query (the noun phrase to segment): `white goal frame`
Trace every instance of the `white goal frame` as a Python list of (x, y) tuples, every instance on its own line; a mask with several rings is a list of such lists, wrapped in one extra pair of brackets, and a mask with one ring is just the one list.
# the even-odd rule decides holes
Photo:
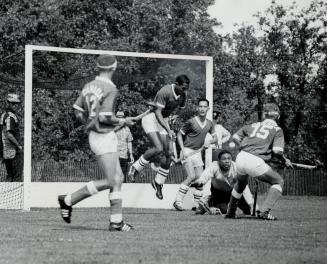
[[(156, 58), (182, 60), (204, 61), (206, 69), (206, 97), (210, 104), (210, 110), (208, 113), (208, 118), (212, 120), (213, 92), (213, 57), (209, 56), (181, 55), (167, 54), (147, 53), (112, 51), (103, 50), (81, 49), (57, 47), (32, 45), (25, 45), (25, 90), (24, 135), (24, 169), (23, 173), (24, 179), (24, 185), (23, 210), (29, 211), (33, 204), (31, 204), (31, 195), (30, 191), (32, 182), (31, 183), (32, 165), (32, 91), (33, 83), (32, 85), (33, 73), (33, 51), (42, 51), (72, 53), (95, 55), (108, 54), (119, 56), (128, 56), (150, 58)], [(206, 167), (211, 161), (212, 155), (210, 150), (206, 152)]]

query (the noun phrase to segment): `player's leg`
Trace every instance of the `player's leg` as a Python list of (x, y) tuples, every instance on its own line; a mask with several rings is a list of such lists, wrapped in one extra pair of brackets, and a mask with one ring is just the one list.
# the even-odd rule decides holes
[[(199, 206), (199, 202), (203, 195), (203, 186), (197, 186), (199, 187), (195, 187), (195, 191), (193, 193), (193, 199), (194, 203), (192, 209), (192, 210), (196, 210)], [(193, 163), (195, 175), (195, 180), (200, 178), (200, 177), (203, 172), (203, 162), (202, 165), (198, 163), (195, 163), (194, 159), (193, 162)], [(201, 160), (202, 162), (202, 159)]]
[(277, 218), (270, 214), (270, 211), (274, 206), (278, 200), (282, 195), (283, 185), (284, 185), (284, 181), (280, 174), (275, 171), (271, 168), (269, 167), (268, 172), (267, 170), (264, 174), (257, 177), (260, 181), (266, 182), (270, 184), (271, 186), (268, 192), (268, 194), (265, 200), (262, 205), (261, 210), (262, 211), (259, 215), (259, 219), (260, 218), (267, 220), (277, 220)]

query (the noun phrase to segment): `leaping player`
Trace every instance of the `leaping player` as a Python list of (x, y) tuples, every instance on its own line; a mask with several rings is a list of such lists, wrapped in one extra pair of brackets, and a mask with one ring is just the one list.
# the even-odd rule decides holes
[(163, 154), (164, 157), (161, 162), (158, 170), (152, 182), (152, 187), (155, 189), (157, 198), (161, 200), (163, 199), (162, 188), (168, 176), (170, 165), (172, 160), (170, 151), (171, 147), (170, 143), (176, 139), (176, 136), (174, 132), (170, 127), (168, 123), (168, 118), (176, 109), (185, 107), (186, 101), (186, 93), (189, 88), (190, 79), (185, 75), (178, 75), (176, 79), (175, 83), (170, 85), (166, 85), (159, 90), (156, 95), (153, 102), (156, 107), (154, 111), (142, 119), (142, 126), (149, 139), (153, 146), (144, 153), (130, 168), (128, 175), (131, 182), (135, 182), (135, 174), (141, 172), (150, 161), (158, 155)]
[(130, 126), (134, 124), (133, 118), (117, 118), (115, 115), (115, 103), (118, 93), (116, 86), (111, 80), (117, 66), (117, 61), (115, 57), (110, 55), (99, 55), (97, 62), (97, 67), (99, 70), (99, 75), (92, 81), (85, 85), (74, 105), (75, 113), (77, 119), (86, 125), (90, 147), (92, 151), (96, 156), (99, 167), (102, 169), (105, 179), (90, 182), (80, 189), (72, 193), (58, 196), (58, 201), (60, 206), (62, 219), (67, 223), (71, 223), (72, 206), (83, 200), (104, 190), (109, 189), (109, 198), (111, 215), (110, 216), (109, 231), (129, 231), (133, 229), (131, 225), (124, 223), (122, 213), (122, 201), (121, 186), (124, 179), (119, 162), (119, 155), (117, 152), (117, 138), (114, 129), (118, 126)]
[(270, 212), (273, 207), (282, 194), (284, 181), (280, 174), (271, 168), (266, 162), (270, 160), (273, 153), (281, 158), (287, 167), (292, 167), (291, 163), (284, 155), (284, 137), (283, 130), (278, 126), (276, 122), (279, 118), (279, 109), (277, 105), (272, 103), (266, 103), (263, 108), (263, 121), (243, 126), (238, 132), (233, 135), (233, 139), (240, 147), (240, 151), (236, 158), (236, 164), (238, 176), (237, 181), (232, 191), (232, 195), (230, 200), (225, 218), (236, 218), (235, 214), (237, 206), (244, 190), (248, 182), (248, 177), (254, 177), (259, 180), (270, 184), (271, 186), (264, 202), (261, 207), (261, 212), (258, 213), (257, 217), (266, 220), (278, 220)]

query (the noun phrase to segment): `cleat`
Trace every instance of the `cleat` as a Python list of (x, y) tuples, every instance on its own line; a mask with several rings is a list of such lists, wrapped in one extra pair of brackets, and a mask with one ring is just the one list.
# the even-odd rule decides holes
[(192, 211), (196, 211), (197, 207), (195, 206), (194, 205), (191, 209)]
[(71, 220), (72, 206), (70, 206), (66, 205), (65, 200), (64, 202), (65, 195), (59, 195), (58, 198), (58, 200), (61, 212), (61, 216), (63, 220), (67, 223), (71, 223)]
[(207, 212), (204, 210), (203, 210), (200, 206), (196, 208), (195, 213), (197, 215), (203, 215)]
[(127, 175), (129, 180), (131, 183), (135, 183), (135, 178), (137, 171), (133, 165), (130, 166), (130, 167)]
[(277, 220), (277, 217), (273, 216), (270, 212), (270, 210), (263, 212), (259, 212), (257, 215), (258, 220), (259, 219), (273, 221)]
[(225, 217), (223, 218), (228, 219), (237, 219), (237, 216), (234, 214), (227, 214), (229, 213), (225, 214)]
[(162, 190), (163, 185), (162, 184), (158, 184), (154, 179), (151, 184), (152, 184), (152, 186), (156, 192), (156, 194), (157, 198), (161, 200), (163, 199)]
[(135, 229), (134, 228), (133, 226), (123, 222), (123, 221), (119, 223), (110, 223), (109, 226), (109, 231), (112, 232), (120, 231), (123, 232), (127, 232)]
[(184, 210), (182, 206), (181, 202), (179, 202), (175, 201), (173, 204), (174, 208), (178, 211), (183, 211)]
[(209, 208), (210, 210), (210, 215), (222, 215), (222, 213), (220, 209), (215, 207), (211, 207)]

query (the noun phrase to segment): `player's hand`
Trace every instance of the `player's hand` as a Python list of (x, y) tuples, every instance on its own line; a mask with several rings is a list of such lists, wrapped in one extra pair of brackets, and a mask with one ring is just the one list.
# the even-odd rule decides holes
[(190, 187), (197, 188), (198, 187), (202, 187), (203, 185), (203, 183), (198, 180), (195, 181), (190, 184)]
[(204, 149), (208, 149), (210, 146), (211, 145), (210, 142), (205, 142), (203, 146)]
[(136, 123), (134, 122), (132, 117), (128, 117), (126, 118), (125, 119), (125, 125), (128, 126), (132, 126)]
[(233, 141), (231, 142), (230, 142), (228, 146), (229, 146), (229, 148), (233, 149), (237, 146), (236, 145)]
[(292, 162), (290, 160), (286, 158), (285, 161), (285, 166), (288, 167), (293, 168)]
[(130, 154), (130, 162), (133, 163), (134, 163), (134, 158), (133, 154)]
[(18, 151), (21, 152), (23, 151), (23, 147), (21, 146), (22, 145), (18, 146)]
[(173, 141), (177, 140), (176, 139), (176, 135), (174, 131), (170, 130), (169, 129), (168, 134), (169, 138)]

